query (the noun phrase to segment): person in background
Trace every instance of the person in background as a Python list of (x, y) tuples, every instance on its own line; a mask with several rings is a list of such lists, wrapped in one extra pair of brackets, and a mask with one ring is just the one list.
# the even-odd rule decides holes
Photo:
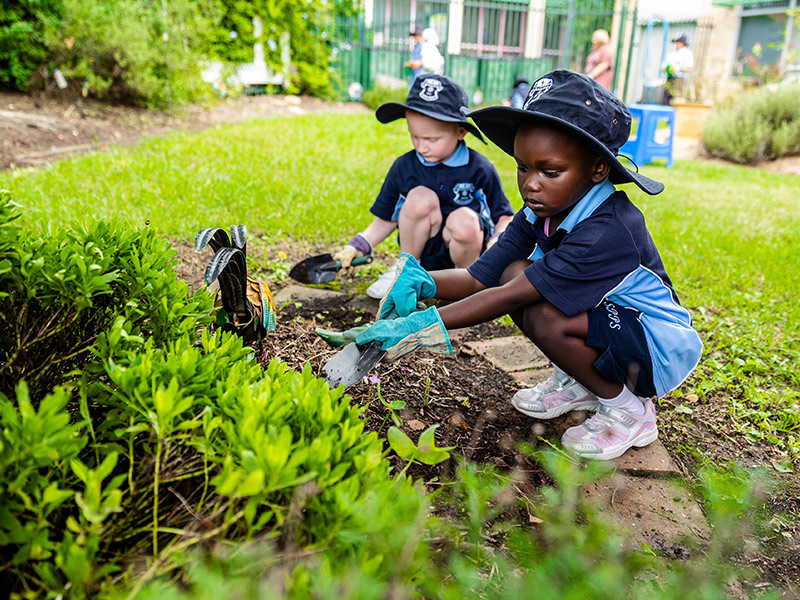
[(417, 77), (423, 72), (422, 59), (422, 37), (423, 29), (419, 27), (415, 27), (410, 33), (410, 35), (414, 40), (414, 46), (412, 50), (411, 59), (404, 64), (404, 67), (408, 67), (411, 72), (411, 79), (409, 85), (409, 90), (412, 87)]
[(592, 50), (587, 57), (585, 67), (585, 73), (609, 91), (612, 91), (614, 72), (614, 54), (611, 47), (609, 33), (603, 29), (598, 29), (593, 32), (591, 40), (592, 46)]
[[(441, 75), (423, 74), (417, 78), (404, 103), (389, 102), (377, 107), (376, 118), (385, 124), (405, 117), (413, 148), (394, 161), (370, 210), (375, 218), (362, 232), (354, 236), (334, 257), (346, 269), (356, 256), (371, 255), (374, 247), (396, 230), (401, 251), (416, 258), (424, 269), (433, 270), (468, 266), (493, 244), (511, 220), (514, 212), (502, 188), (497, 171), (488, 159), (465, 144), (467, 131), (485, 143), (477, 128), (462, 114), (461, 109), (470, 106), (463, 88), (450, 78)], [(367, 288), (366, 294), (373, 298), (383, 298), (397, 275), (398, 267), (394, 265)]]
[(438, 35), (433, 28), (427, 28), (422, 31), (422, 46), (421, 51), (422, 69), (424, 73), (431, 73), (440, 75), (444, 74), (444, 58), (438, 49), (439, 39)]
[(521, 109), (528, 94), (530, 87), (528, 80), (523, 77), (517, 76), (514, 82), (511, 94), (509, 98), (503, 101), (503, 105)]
[(664, 66), (666, 78), (662, 100), (662, 104), (669, 105), (673, 97), (680, 96), (684, 91), (689, 77), (694, 66), (694, 56), (692, 51), (689, 47), (687, 37), (683, 32), (672, 39), (674, 46), (674, 50), (668, 54)]

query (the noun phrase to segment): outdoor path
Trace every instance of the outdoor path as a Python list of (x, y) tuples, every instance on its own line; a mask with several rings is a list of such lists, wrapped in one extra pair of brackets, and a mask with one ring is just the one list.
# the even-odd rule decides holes
[[(644, 448), (635, 448), (611, 462), (614, 469), (610, 476), (583, 489), (584, 496), (624, 535), (624, 544), (631, 549), (647, 547), (674, 558), (686, 558), (692, 547), (703, 547), (710, 538), (709, 526), (698, 503), (681, 482), (681, 473), (661, 442), (657, 441)], [(459, 330), (452, 333), (451, 340), (456, 351), (480, 355), (497, 368), (503, 370), (520, 383), (520, 388), (529, 387), (549, 377), (552, 372), (551, 364), (532, 342), (521, 336), (512, 336), (460, 343), (463, 333)], [(348, 300), (346, 295), (335, 291), (289, 284), (275, 294), (276, 304), (320, 298), (339, 297), (351, 307), (367, 309), (374, 314), (377, 310), (377, 301), (362, 295)], [(586, 417), (586, 411), (577, 411), (552, 420), (553, 426), (559, 436), (569, 427), (581, 423)]]

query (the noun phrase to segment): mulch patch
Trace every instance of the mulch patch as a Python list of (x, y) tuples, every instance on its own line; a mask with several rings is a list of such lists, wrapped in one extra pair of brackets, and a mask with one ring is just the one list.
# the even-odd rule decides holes
[[(539, 449), (557, 440), (566, 422), (530, 420), (513, 409), (509, 401), (521, 384), (480, 356), (469, 352), (463, 343), (518, 334), (517, 328), (496, 321), (459, 331), (453, 335), (454, 356), (433, 355), (419, 350), (394, 363), (379, 363), (369, 374), (380, 379), (380, 393), (386, 401), (403, 400), (407, 406), (398, 412), (402, 422), (400, 428), (414, 441), (430, 425), (439, 424), (434, 436), (438, 447), (453, 446), (451, 456), (512, 473), (518, 495), (532, 497), (543, 484), (552, 484), (542, 467), (518, 449), (521, 441)], [(772, 444), (749, 442), (737, 429), (725, 398), (711, 398), (706, 402), (693, 404), (680, 397), (668, 397), (659, 404), (660, 438), (687, 478), (694, 478), (704, 460), (718, 465), (736, 461), (748, 467), (767, 466), (781, 455)], [(339, 331), (374, 320), (374, 312), (359, 308), (351, 297), (307, 300), (279, 307), (277, 329), (254, 347), (256, 358), (264, 367), (275, 357), (296, 371), (308, 364), (315, 375), (323, 376), (322, 367), (337, 351), (314, 333), (315, 326)], [(763, 509), (771, 515), (786, 515), (789, 539), (776, 532), (773, 540), (761, 539), (769, 551), (742, 555), (741, 561), (761, 574), (761, 579), (778, 585), (787, 598), (799, 598), (800, 564), (795, 560), (800, 543), (800, 530), (795, 519), (800, 512), (800, 482), (796, 474), (778, 475), (776, 487), (766, 493)], [(364, 407), (365, 430), (385, 432), (394, 423), (378, 397), (378, 386), (367, 379), (346, 390), (354, 404)], [(210, 255), (196, 253), (186, 241), (176, 241), (178, 275), (196, 290), (202, 283), (203, 271)], [(412, 465), (407, 473), (426, 482), (431, 489), (453, 477), (458, 461), (451, 459), (434, 466)], [(331, 249), (288, 242), (280, 247), (288, 264)], [(276, 262), (277, 250), (268, 248), (253, 248), (255, 262)], [(364, 283), (357, 272), (342, 285), (350, 291)], [(398, 472), (407, 465), (392, 453), (388, 456)], [(273, 293), (292, 281), (270, 281)], [(690, 406), (692, 414), (674, 410), (679, 405)], [(527, 519), (522, 508), (513, 511), (522, 522)]]
[[(493, 322), (464, 331), (456, 344), (456, 354), (452, 356), (431, 355), (420, 350), (393, 363), (379, 363), (370, 373), (370, 377), (350, 387), (346, 392), (355, 404), (365, 408), (366, 430), (385, 432), (393, 423), (388, 409), (379, 401), (378, 393), (388, 402), (402, 400), (407, 405), (398, 411), (402, 430), (415, 441), (431, 425), (439, 425), (435, 435), (437, 447), (455, 446), (451, 454), (479, 464), (491, 464), (504, 469), (513, 469), (516, 476), (523, 480), (519, 485), (536, 488), (548, 480), (543, 470), (526, 455), (517, 450), (518, 442), (526, 442), (536, 447), (540, 443), (539, 436), (550, 437), (548, 428), (520, 414), (511, 407), (509, 400), (520, 386), (516, 381), (480, 356), (469, 354), (463, 347), (463, 342), (512, 335), (517, 329)], [(322, 367), (337, 351), (315, 334), (315, 327), (340, 330), (371, 322), (374, 316), (350, 307), (337, 298), (308, 300), (283, 306), (279, 313), (277, 330), (255, 346), (256, 357), (263, 366), (276, 358), (286, 363), (289, 368), (300, 370), (308, 363), (315, 375), (323, 376)], [(413, 464), (408, 473), (428, 481), (453, 477), (457, 461), (449, 460), (436, 466)], [(406, 465), (399, 458), (393, 457), (399, 469)]]

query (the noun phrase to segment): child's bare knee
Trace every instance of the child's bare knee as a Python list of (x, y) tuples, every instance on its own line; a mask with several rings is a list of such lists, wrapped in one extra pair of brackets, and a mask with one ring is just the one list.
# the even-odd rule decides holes
[(435, 192), (429, 188), (422, 186), (417, 186), (409, 191), (400, 211), (413, 219), (428, 217), (431, 213), (440, 211), (439, 199)]
[(446, 236), (455, 241), (463, 243), (476, 241), (482, 233), (478, 216), (475, 212), (467, 208), (460, 208), (453, 212), (448, 216), (445, 224)]
[(551, 339), (555, 337), (563, 334), (564, 327), (568, 319), (563, 312), (548, 302), (542, 301), (534, 304), (525, 308), (523, 318), (523, 328), (527, 336), (534, 341)]

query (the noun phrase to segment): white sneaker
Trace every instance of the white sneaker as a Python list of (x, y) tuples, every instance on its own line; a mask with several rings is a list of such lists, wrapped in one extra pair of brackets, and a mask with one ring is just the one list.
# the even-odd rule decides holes
[(387, 294), (391, 288), (397, 273), (397, 264), (395, 263), (389, 270), (384, 273), (374, 282), (367, 288), (366, 293), (369, 297), (376, 299), (383, 299)]
[(556, 371), (547, 381), (537, 384), (534, 388), (524, 389), (517, 392), (512, 399), (512, 403), (515, 408), (526, 415), (541, 419), (550, 419), (572, 410), (596, 410), (598, 403), (597, 396), (585, 388), (572, 378), (564, 373)]
[(658, 433), (653, 402), (649, 399), (642, 399), (646, 410), (642, 416), (627, 410), (599, 404), (597, 413), (580, 425), (566, 430), (562, 437), (562, 445), (584, 458), (599, 460), (608, 460), (619, 457), (630, 448), (646, 446), (657, 439)]

